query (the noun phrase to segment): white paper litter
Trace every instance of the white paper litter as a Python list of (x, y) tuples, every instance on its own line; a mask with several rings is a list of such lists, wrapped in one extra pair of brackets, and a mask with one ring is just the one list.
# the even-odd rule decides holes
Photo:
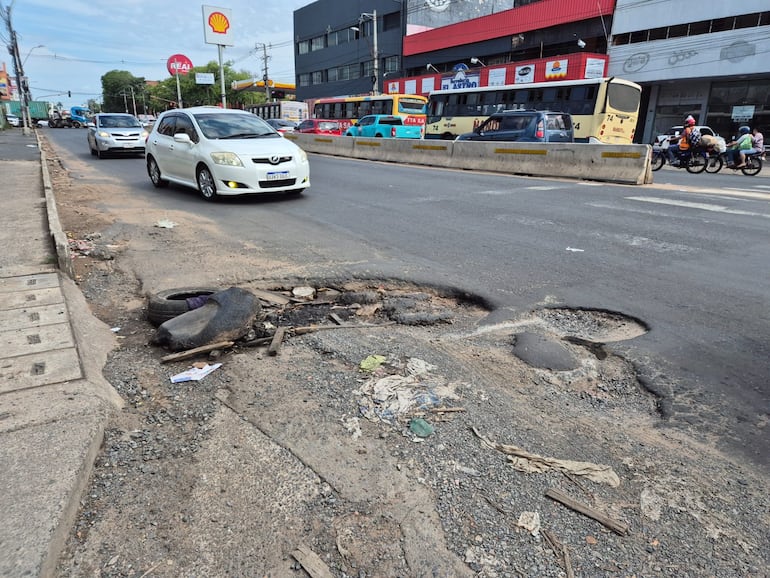
[(175, 375), (170, 378), (172, 383), (177, 383), (191, 381), (199, 381), (223, 365), (220, 363), (211, 365), (207, 364), (200, 368), (193, 367), (181, 373)]

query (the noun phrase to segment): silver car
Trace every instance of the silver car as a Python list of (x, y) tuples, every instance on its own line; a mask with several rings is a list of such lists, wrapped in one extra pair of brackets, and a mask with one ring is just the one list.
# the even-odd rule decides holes
[(144, 155), (145, 149), (145, 143), (148, 135), (147, 131), (136, 117), (130, 114), (118, 113), (100, 113), (95, 115), (88, 125), (87, 138), (91, 154), (99, 158), (103, 158), (108, 155)]

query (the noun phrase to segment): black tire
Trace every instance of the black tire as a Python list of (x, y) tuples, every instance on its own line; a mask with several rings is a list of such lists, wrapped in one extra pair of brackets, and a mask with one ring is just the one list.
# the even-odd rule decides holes
[(96, 155), (98, 159), (102, 159), (105, 158), (105, 154), (101, 151), (98, 148), (96, 151)]
[(747, 163), (746, 166), (741, 168), (742, 174), (749, 176), (755, 176), (761, 171), (763, 162), (761, 158), (757, 157), (752, 157), (746, 160)]
[(661, 151), (653, 151), (651, 161), (651, 170), (656, 171), (660, 170), (664, 165), (666, 161), (665, 160), (664, 153)]
[(722, 156), (718, 155), (719, 156), (710, 156), (707, 160), (707, 165), (705, 170), (707, 173), (714, 174), (718, 173), (724, 167), (724, 162)]
[(216, 201), (218, 197), (216, 190), (216, 182), (210, 170), (206, 166), (202, 166), (197, 169), (196, 179), (201, 196), (207, 201), (212, 202)]
[(151, 156), (147, 156), (147, 168), (148, 174), (155, 188), (163, 188), (168, 186), (168, 181), (162, 178), (159, 166), (157, 164), (156, 160)]
[(701, 173), (705, 171), (707, 166), (707, 158), (700, 154), (697, 154), (687, 161), (686, 167), (685, 167), (688, 172), (693, 174), (697, 174)]
[(221, 289), (209, 288), (178, 288), (159, 292), (151, 296), (148, 301), (147, 316), (148, 320), (154, 325), (158, 326), (168, 320), (178, 316), (190, 310), (186, 300), (189, 298), (210, 295), (219, 291)]

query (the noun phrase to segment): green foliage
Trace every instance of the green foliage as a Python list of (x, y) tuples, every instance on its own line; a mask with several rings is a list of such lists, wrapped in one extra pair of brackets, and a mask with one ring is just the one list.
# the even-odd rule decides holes
[(145, 86), (145, 79), (140, 77), (136, 77), (128, 71), (117, 70), (113, 70), (106, 73), (101, 77), (103, 95), (103, 101), (102, 110), (105, 112), (124, 112), (127, 110), (133, 112), (133, 105), (134, 99), (137, 103), (137, 113), (141, 113), (141, 99)]

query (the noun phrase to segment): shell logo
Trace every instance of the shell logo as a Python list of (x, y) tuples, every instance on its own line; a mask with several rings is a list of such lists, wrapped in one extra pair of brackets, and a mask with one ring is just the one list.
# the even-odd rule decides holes
[(212, 12), (208, 19), (208, 23), (212, 30), (216, 33), (222, 34), (226, 34), (230, 26), (229, 19), (221, 12)]

